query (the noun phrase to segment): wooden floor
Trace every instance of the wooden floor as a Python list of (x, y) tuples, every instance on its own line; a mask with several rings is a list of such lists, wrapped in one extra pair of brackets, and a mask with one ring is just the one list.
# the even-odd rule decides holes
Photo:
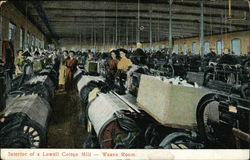
[(69, 93), (64, 92), (63, 90), (60, 90), (56, 92), (55, 97), (53, 101), (52, 108), (52, 112), (51, 117), (48, 128), (47, 140), (48, 148), (83, 148), (83, 144), (87, 135), (87, 133), (84, 127), (83, 120), (81, 120), (81, 107), (80, 98), (77, 92), (76, 91)]

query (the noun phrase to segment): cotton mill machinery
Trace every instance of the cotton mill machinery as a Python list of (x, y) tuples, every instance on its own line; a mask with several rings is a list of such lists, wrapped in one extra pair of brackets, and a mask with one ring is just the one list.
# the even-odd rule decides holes
[[(79, 69), (75, 75), (77, 86), (82, 102), (82, 115), (85, 126), (89, 133), (88, 139), (84, 142), (84, 148), (146, 148), (151, 149), (155, 148), (178, 149), (185, 149), (234, 148), (249, 148), (249, 123), (250, 101), (239, 93), (243, 86), (234, 89), (229, 93), (201, 86), (196, 83), (191, 84), (179, 77), (175, 77), (155, 76), (155, 72), (153, 72), (140, 66), (133, 66), (127, 73), (125, 85), (126, 91), (124, 95), (119, 94), (107, 81), (106, 77), (100, 74), (90, 75), (83, 69)], [(225, 139), (225, 135), (228, 135)]]
[(31, 76), (25, 73), (13, 80), (12, 86), (11, 90), (7, 93), (6, 106), (4, 110), (0, 114), (0, 148), (42, 148), (46, 147), (46, 137), (48, 122), (50, 116), (51, 110), (51, 106), (50, 104), (52, 100), (54, 95), (54, 91), (57, 84), (58, 78), (58, 70), (55, 69), (54, 65), (47, 65), (40, 71)]

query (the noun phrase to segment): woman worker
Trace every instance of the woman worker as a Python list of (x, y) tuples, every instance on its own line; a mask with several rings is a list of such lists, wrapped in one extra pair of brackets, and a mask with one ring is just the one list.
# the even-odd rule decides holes
[(127, 77), (126, 72), (129, 68), (130, 67), (133, 65), (132, 61), (126, 57), (126, 55), (127, 51), (124, 49), (119, 49), (120, 56), (121, 58), (117, 65), (119, 79), (119, 83), (120, 87), (118, 93), (119, 94), (125, 94), (125, 89), (126, 91), (124, 84), (125, 86), (125, 82)]
[(66, 71), (67, 67), (66, 66), (67, 62), (70, 58), (69, 57), (68, 51), (66, 49), (63, 53), (63, 57), (61, 59), (59, 74), (59, 88), (64, 88), (65, 90), (65, 83), (66, 75)]
[(112, 86), (114, 85), (115, 77), (115, 76), (117, 72), (117, 67), (119, 60), (117, 58), (117, 51), (115, 50), (113, 50), (110, 52), (111, 58), (108, 62), (108, 77), (109, 81), (107, 81), (111, 84), (109, 85)]
[(15, 74), (18, 75), (22, 74), (23, 73), (24, 61), (24, 57), (22, 56), (23, 50), (18, 50), (17, 53), (17, 57), (15, 59), (15, 63), (14, 61), (15, 67)]
[(119, 49), (119, 53), (121, 58), (117, 65), (118, 70), (125, 71), (127, 71), (129, 67), (131, 67), (133, 64), (131, 60), (126, 57), (126, 55), (127, 51), (124, 49)]
[(77, 62), (76, 56), (74, 51), (70, 51), (69, 54), (70, 59), (68, 60), (67, 61), (66, 65), (67, 69), (66, 71), (65, 86), (65, 90), (68, 91), (72, 91), (74, 89), (73, 78), (75, 71), (76, 73), (77, 68), (78, 60)]

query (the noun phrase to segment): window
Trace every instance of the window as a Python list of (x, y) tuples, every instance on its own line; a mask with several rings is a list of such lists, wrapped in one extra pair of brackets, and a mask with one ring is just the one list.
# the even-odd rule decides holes
[(42, 39), (41, 44), (41, 48), (44, 48), (44, 41)]
[(35, 39), (34, 35), (32, 35), (31, 44), (33, 47), (35, 44)]
[(237, 39), (233, 39), (231, 43), (233, 44), (231, 44), (232, 48), (233, 49), (231, 49), (234, 54), (236, 55), (240, 55), (241, 53), (241, 43), (240, 39), (236, 38)]
[(35, 36), (34, 37), (34, 47), (38, 46), (37, 45), (37, 40)]
[(209, 42), (205, 42), (204, 45), (204, 50), (205, 54), (206, 54), (210, 52), (210, 43)]
[(155, 48), (155, 51), (159, 51), (160, 49), (160, 47), (159, 46), (155, 46), (154, 50)]
[(193, 54), (197, 54), (197, 51), (196, 42), (193, 42), (192, 45), (192, 52)]
[(40, 48), (39, 46), (39, 42), (40, 43), (38, 38), (36, 38), (36, 47), (39, 48)]
[[(95, 50), (97, 49), (93, 48), (92, 47), (91, 52), (95, 53), (97, 51)], [(70, 49), (72, 50), (76, 49), (74, 48)]]
[(224, 49), (223, 41), (222, 40), (218, 40), (217, 42), (216, 40), (216, 50), (217, 54), (220, 54), (218, 55), (222, 54), (222, 53)]
[[(67, 49), (64, 47), (62, 47), (61, 50), (64, 51)], [(83, 53), (83, 50), (82, 51)]]
[(40, 41), (37, 37), (37, 47), (40, 48)]
[(102, 52), (100, 53), (102, 53), (106, 52), (105, 51), (104, 47), (103, 49), (102, 47), (100, 51)]
[(24, 49), (24, 29), (22, 28), (20, 28), (20, 49)]
[(38, 39), (38, 47), (41, 48), (41, 41), (42, 40)]
[(177, 44), (175, 45), (174, 46), (174, 53), (178, 54), (178, 44)]
[(182, 52), (183, 52), (185, 56), (187, 53), (187, 44), (183, 44)]
[(31, 34), (27, 33), (27, 47), (31, 46), (30, 45), (30, 35)]
[(40, 46), (38, 45), (39, 41), (37, 37), (35, 37), (35, 47), (36, 47)]
[(15, 38), (15, 32), (16, 26), (12, 23), (10, 21), (9, 26), (9, 41), (14, 42)]

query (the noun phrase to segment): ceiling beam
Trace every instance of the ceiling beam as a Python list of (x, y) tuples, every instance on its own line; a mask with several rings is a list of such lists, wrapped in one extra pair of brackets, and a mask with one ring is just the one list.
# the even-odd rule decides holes
[(37, 12), (40, 17), (43, 21), (52, 37), (55, 41), (56, 42), (58, 42), (59, 38), (58, 36), (52, 28), (50, 23), (48, 19), (48, 17), (44, 9), (39, 0), (35, 1), (33, 1), (31, 2), (36, 9)]
[(14, 6), (26, 17), (27, 17), (28, 20), (37, 27), (40, 32), (47, 38), (47, 41), (50, 41), (51, 40), (51, 36), (47, 34), (45, 29), (42, 27), (41, 26), (37, 21), (34, 16), (31, 16), (31, 14), (29, 10), (25, 10), (26, 6), (27, 3), (23, 3), (23, 2), (19, 0), (20, 1), (16, 0), (10, 0), (11, 4), (12, 2)]
[[(111, 8), (115, 8), (115, 6), (116, 0), (85, 0), (83, 1), (72, 1), (69, 3), (62, 3), (59, 1), (44, 1), (43, 4), (46, 8), (50, 8), (54, 6), (58, 6), (66, 8), (73, 8), (76, 6), (80, 7), (84, 7), (92, 9), (98, 8), (101, 4), (103, 8), (107, 10)], [(141, 8), (145, 9), (149, 9), (150, 6), (153, 6), (153, 8), (153, 10), (157, 10), (162, 8), (161, 7), (159, 8), (159, 6), (164, 6), (168, 6), (168, 1), (164, 0), (159, 0), (155, 1), (155, 0), (146, 1), (141, 0)], [(179, 8), (184, 7), (189, 7), (189, 9), (198, 9), (200, 8), (199, 3), (197, 0), (191, 1), (176, 0), (174, 1), (173, 2), (173, 7), (178, 6)], [(215, 10), (221, 10), (228, 9), (228, 7), (227, 0), (225, 1), (221, 0), (213, 3), (204, 3), (205, 11), (207, 7), (208, 8)], [(239, 11), (249, 11), (248, 3), (246, 1), (242, 0), (236, 0), (238, 1), (233, 1), (232, 10)], [(117, 0), (118, 4), (118, 9), (127, 8), (137, 8), (137, 1), (133, 0), (126, 0), (126, 2), (123, 0)], [(107, 6), (103, 6), (104, 2)], [(158, 6), (158, 8), (154, 6), (159, 5)]]

